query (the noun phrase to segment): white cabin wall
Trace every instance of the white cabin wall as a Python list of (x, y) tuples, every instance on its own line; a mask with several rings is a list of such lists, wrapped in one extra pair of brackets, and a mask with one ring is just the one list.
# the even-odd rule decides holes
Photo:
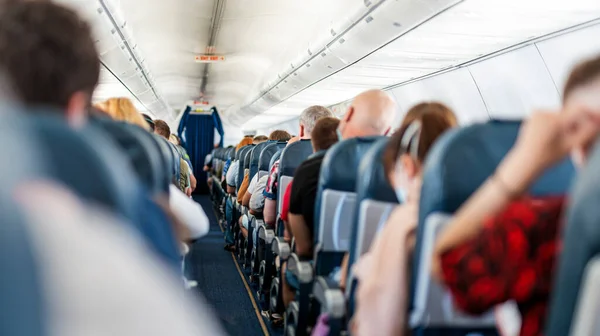
[[(600, 23), (590, 26), (538, 41), (498, 55), (471, 63), (437, 75), (392, 87), (388, 90), (396, 100), (400, 112), (396, 118), (394, 128), (398, 127), (403, 116), (410, 107), (420, 102), (436, 100), (448, 105), (456, 112), (461, 126), (493, 119), (519, 119), (527, 117), (535, 109), (556, 109), (560, 107), (562, 87), (573, 66), (582, 60), (600, 53)], [(278, 128), (285, 129), (297, 124), (297, 118), (262, 129), (258, 133), (265, 133)], [(343, 116), (350, 101), (344, 101), (330, 107), (338, 117)]]

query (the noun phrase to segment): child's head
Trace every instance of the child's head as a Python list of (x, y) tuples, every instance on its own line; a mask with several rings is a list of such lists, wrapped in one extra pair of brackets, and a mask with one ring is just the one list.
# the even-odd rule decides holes
[(313, 129), (311, 133), (311, 140), (314, 152), (316, 152), (328, 149), (338, 141), (337, 131), (340, 121), (339, 119), (332, 117), (326, 117), (318, 120)]

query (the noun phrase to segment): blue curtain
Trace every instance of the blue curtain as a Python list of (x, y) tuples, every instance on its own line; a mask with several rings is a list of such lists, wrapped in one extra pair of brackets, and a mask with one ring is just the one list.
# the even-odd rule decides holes
[(187, 112), (182, 119), (182, 123), (180, 123), (180, 127), (186, 140), (184, 145), (190, 157), (193, 167), (195, 176), (198, 182), (196, 192), (201, 193), (208, 193), (208, 188), (206, 183), (205, 183), (207, 176), (203, 169), (205, 156), (213, 150), (214, 146), (214, 133), (215, 127), (212, 115), (194, 115)]
[(186, 146), (187, 141), (185, 131), (186, 125), (191, 111), (191, 107), (187, 106), (182, 115), (182, 117), (178, 126), (178, 129), (177, 134), (181, 140), (181, 145), (185, 148), (187, 149), (187, 144)]
[(220, 136), (220, 138), (219, 147), (223, 147), (224, 141), (224, 131), (220, 117), (216, 108), (214, 106), (212, 109), (212, 116), (215, 127), (215, 128)]

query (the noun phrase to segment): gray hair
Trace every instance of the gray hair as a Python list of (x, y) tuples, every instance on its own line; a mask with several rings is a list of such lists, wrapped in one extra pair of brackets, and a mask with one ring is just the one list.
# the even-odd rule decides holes
[(306, 134), (310, 134), (312, 131), (318, 120), (327, 117), (335, 117), (331, 110), (325, 107), (316, 105), (306, 108), (301, 114), (299, 120), (300, 125), (304, 126), (304, 130)]

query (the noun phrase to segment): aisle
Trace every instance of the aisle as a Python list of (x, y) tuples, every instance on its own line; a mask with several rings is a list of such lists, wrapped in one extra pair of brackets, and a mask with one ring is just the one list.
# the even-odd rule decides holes
[(211, 223), (211, 228), (209, 234), (198, 241), (191, 248), (187, 265), (192, 279), (198, 281), (198, 287), (208, 302), (212, 305), (224, 328), (230, 335), (257, 336), (268, 335), (268, 329), (258, 321), (263, 319), (258, 315), (241, 278), (231, 254), (223, 249), (224, 244), (223, 235), (216, 220), (209, 196), (195, 196), (196, 201), (202, 205)]

